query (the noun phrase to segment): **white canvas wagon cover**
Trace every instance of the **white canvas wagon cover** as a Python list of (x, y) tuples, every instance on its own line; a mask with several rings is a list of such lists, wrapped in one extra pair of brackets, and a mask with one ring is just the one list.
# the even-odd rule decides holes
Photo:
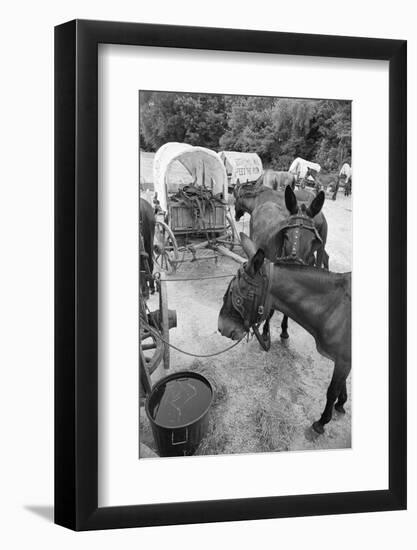
[(307, 169), (310, 168), (318, 172), (321, 170), (321, 166), (317, 163), (312, 162), (304, 159), (298, 156), (292, 163), (288, 171), (294, 174), (296, 174), (299, 179), (305, 178), (307, 173)]
[(262, 175), (263, 169), (262, 162), (257, 153), (229, 151), (220, 151), (219, 155), (225, 165), (227, 173), (230, 178), (230, 184), (235, 185), (239, 179), (239, 183), (243, 183), (255, 181)]
[(347, 181), (349, 181), (352, 177), (352, 170), (351, 166), (347, 163), (344, 163), (339, 173), (340, 176), (345, 176)]
[(158, 193), (158, 198), (162, 209), (166, 211), (168, 206), (168, 192), (171, 191), (168, 187), (168, 176), (171, 168), (177, 161), (183, 165), (192, 178), (193, 183), (198, 186), (204, 186), (212, 191), (215, 195), (219, 193), (223, 193), (223, 197), (227, 201), (228, 188), (226, 171), (222, 161), (217, 153), (209, 149), (197, 146), (192, 146), (184, 143), (170, 142), (159, 148), (155, 155), (153, 169), (154, 190)]

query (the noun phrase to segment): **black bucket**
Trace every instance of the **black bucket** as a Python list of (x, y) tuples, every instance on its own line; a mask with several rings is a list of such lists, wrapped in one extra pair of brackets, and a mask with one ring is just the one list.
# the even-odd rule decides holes
[(166, 457), (175, 456), (186, 456), (194, 454), (207, 430), (208, 424), (208, 414), (213, 398), (213, 389), (209, 381), (199, 373), (188, 371), (180, 371), (165, 377), (157, 382), (146, 400), (145, 409), (151, 425), (155, 442), (160, 456)]

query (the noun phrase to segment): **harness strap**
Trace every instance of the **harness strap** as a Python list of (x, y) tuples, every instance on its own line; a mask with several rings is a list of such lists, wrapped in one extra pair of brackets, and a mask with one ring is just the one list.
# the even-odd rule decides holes
[(263, 296), (263, 303), (259, 306), (258, 310), (259, 312), (259, 308), (262, 308), (262, 312), (261, 317), (258, 323), (259, 324), (266, 319), (268, 315), (271, 308), (270, 306), (271, 302), (270, 291), (271, 291), (272, 279), (273, 263), (269, 261), (268, 268), (268, 272), (266, 273), (267, 281), (266, 290)]

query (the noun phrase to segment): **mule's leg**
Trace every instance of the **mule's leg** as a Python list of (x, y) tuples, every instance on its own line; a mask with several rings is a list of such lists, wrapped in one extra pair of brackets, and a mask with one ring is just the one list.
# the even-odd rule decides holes
[(329, 271), (329, 256), (326, 251), (323, 245), (317, 250), (316, 257), (316, 267), (323, 267)]
[(326, 250), (324, 248), (323, 251), (323, 265), (324, 269), (329, 270), (329, 256)]
[(281, 333), (280, 337), (283, 339), (287, 339), (289, 338), (288, 329), (288, 317), (287, 315), (283, 315), (283, 317), (281, 325)]
[(335, 405), (335, 409), (340, 413), (345, 413), (344, 404), (345, 404), (347, 400), (348, 395), (347, 397), (346, 379), (343, 384), (337, 401)]
[(349, 374), (350, 366), (351, 365), (340, 361), (335, 363), (335, 367), (331, 381), (327, 391), (327, 399), (325, 408), (319, 420), (313, 423), (313, 428), (317, 433), (322, 434), (324, 433), (324, 426), (331, 420), (332, 416), (333, 405), (340, 394), (346, 382), (347, 375)]
[[(149, 285), (151, 293), (152, 294), (156, 293), (155, 292), (155, 287), (154, 280), (152, 277), (149, 281)], [(151, 276), (153, 273), (154, 267), (152, 255), (148, 259), (150, 272)]]
[(262, 337), (263, 335), (264, 340), (268, 339), (270, 336), (270, 321), (273, 315), (274, 311), (275, 310), (271, 310), (268, 316), (267, 316), (263, 326)]

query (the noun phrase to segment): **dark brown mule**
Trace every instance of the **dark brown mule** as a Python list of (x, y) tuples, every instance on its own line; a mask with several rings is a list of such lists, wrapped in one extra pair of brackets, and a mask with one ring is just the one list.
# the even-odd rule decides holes
[[(293, 192), (289, 187), (285, 194), (285, 200), (287, 209), (291, 216), (305, 215), (312, 219), (321, 240), (321, 244), (317, 245), (312, 232), (302, 232), (300, 246), (303, 246), (304, 252), (300, 253), (299, 257), (305, 260), (308, 254), (310, 254), (309, 259), (305, 261), (311, 265), (314, 263), (316, 267), (323, 267), (328, 270), (329, 268), (329, 256), (325, 248), (327, 242), (328, 228), (327, 221), (321, 209), (325, 196), (323, 191), (319, 192), (315, 198), (312, 194), (308, 201), (302, 199), (308, 198), (302, 194), (303, 190)], [(311, 252), (313, 249), (316, 253), (315, 263), (311, 258)], [(286, 240), (291, 242), (291, 233)]]
[[(324, 200), (324, 192), (315, 197), (308, 208), (303, 207), (303, 212), (298, 212), (299, 208), (295, 195), (290, 186), (286, 186), (283, 201), (281, 193), (262, 187), (256, 192), (242, 194), (237, 191), (235, 208), (236, 218), (242, 209), (251, 213), (250, 228), (250, 235), (254, 240), (257, 246), (263, 249), (268, 259), (274, 261), (281, 256), (293, 256), (294, 248), (294, 238), (298, 233), (295, 259), (301, 262), (311, 264), (315, 263), (315, 253), (323, 261), (318, 249), (323, 248), (323, 240), (313, 222), (322, 208)], [(265, 317), (265, 322), (263, 328), (261, 346), (267, 351), (270, 346), (270, 320), (273, 314), (273, 309)], [(288, 317), (284, 314), (281, 324), (281, 338), (288, 339)], [(300, 223), (304, 223), (305, 231), (296, 230)], [(327, 239), (327, 221), (324, 238)], [(288, 212), (292, 215), (288, 219)]]
[(248, 237), (241, 232), (242, 245), (249, 259), (230, 283), (224, 297), (218, 320), (218, 329), (222, 335), (237, 341), (258, 322), (258, 314), (266, 308), (272, 308), (283, 312), (294, 320), (314, 337), (319, 353), (334, 361), (334, 371), (328, 388), (326, 405), (320, 419), (313, 423), (314, 430), (320, 434), (324, 432), (324, 425), (330, 421), (334, 404), (337, 411), (344, 414), (344, 405), (347, 399), (346, 379), (351, 369), (351, 273), (338, 274), (304, 265), (287, 263), (282, 261), (275, 263), (265, 262), (265, 253)]
[(139, 208), (140, 233), (139, 238), (140, 277), (140, 286), (143, 297), (148, 299), (149, 295), (149, 288), (153, 294), (155, 290), (154, 283), (152, 276), (154, 264), (153, 263), (153, 253), (155, 226), (155, 216), (153, 207), (145, 200), (140, 199)]
[[(235, 218), (237, 222), (247, 212), (252, 215), (255, 211), (263, 216), (277, 216), (274, 222), (279, 223), (288, 216), (288, 212), (293, 215), (302, 210), (304, 205), (306, 205), (305, 196), (302, 190), (297, 190), (291, 194), (292, 188), (287, 186), (285, 193), (281, 191), (275, 191), (265, 186), (242, 185), (234, 187), (235, 207)], [(319, 207), (313, 218), (316, 227), (322, 241), (322, 246), (317, 248), (316, 266), (329, 269), (329, 257), (325, 249), (327, 240), (328, 228), (327, 220)], [(265, 250), (268, 258), (272, 260), (276, 258), (269, 255), (270, 250), (274, 251), (275, 247), (274, 243), (269, 244), (269, 241), (275, 237), (276, 231), (270, 232), (270, 224), (268, 223), (266, 229), (270, 237), (267, 244), (265, 241), (258, 244)], [(259, 206), (268, 202), (277, 204), (277, 209), (271, 209), (267, 212), (260, 209), (256, 210)], [(251, 216), (250, 232), (250, 236), (256, 240), (258, 239), (253, 233), (253, 225)], [(314, 196), (312, 193), (308, 203), (313, 204)], [(287, 195), (289, 199), (289, 203), (287, 204)], [(305, 211), (309, 208), (306, 206)]]

